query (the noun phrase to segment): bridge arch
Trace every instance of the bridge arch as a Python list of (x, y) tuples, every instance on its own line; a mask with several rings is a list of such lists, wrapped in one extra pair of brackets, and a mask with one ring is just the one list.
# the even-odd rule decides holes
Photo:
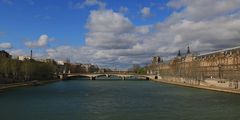
[(108, 77), (113, 76), (120, 78), (124, 79), (123, 80), (127, 78), (134, 77), (136, 78), (148, 80), (153, 79), (160, 79), (161, 77), (157, 75), (136, 75), (132, 74), (134, 75), (130, 74), (69, 74), (65, 77), (68, 79), (70, 78), (83, 77), (87, 77), (91, 79), (92, 80), (94, 80), (99, 77), (104, 76)]
[(91, 76), (85, 75), (67, 75), (66, 79), (76, 78), (83, 77), (87, 78), (91, 78)]
[(95, 77), (107, 77), (107, 74), (98, 74), (100, 75), (96, 75)]

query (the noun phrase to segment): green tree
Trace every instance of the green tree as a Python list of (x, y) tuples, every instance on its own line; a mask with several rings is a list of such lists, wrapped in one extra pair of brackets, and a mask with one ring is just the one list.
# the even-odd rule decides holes
[(31, 68), (32, 64), (31, 65), (30, 61), (25, 61), (21, 64), (20, 71), (24, 80), (26, 81), (30, 80), (30, 74), (32, 73), (31, 70), (32, 72)]
[(14, 80), (18, 80), (19, 79), (20, 65), (20, 61), (15, 60), (11, 60), (10, 63), (9, 69), (10, 69), (13, 81)]

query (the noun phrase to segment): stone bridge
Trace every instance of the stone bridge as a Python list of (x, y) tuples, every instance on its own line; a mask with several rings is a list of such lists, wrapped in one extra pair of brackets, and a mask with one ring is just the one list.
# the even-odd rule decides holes
[(60, 75), (60, 78), (63, 79), (67, 79), (73, 77), (89, 77), (91, 81), (92, 80), (96, 80), (97, 77), (102, 77), (102, 76), (106, 77), (110, 77), (113, 76), (121, 78), (123, 80), (127, 79), (125, 78), (135, 77), (141, 79), (149, 80), (150, 79), (157, 79), (161, 76), (153, 75), (145, 75), (129, 74), (110, 74), (106, 73), (105, 75), (105, 73), (101, 74), (94, 74), (96, 73), (90, 74), (83, 74), (77, 73), (75, 74), (70, 74)]

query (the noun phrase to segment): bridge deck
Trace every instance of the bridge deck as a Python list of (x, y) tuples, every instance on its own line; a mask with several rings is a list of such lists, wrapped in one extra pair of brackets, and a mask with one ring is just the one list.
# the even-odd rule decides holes
[(101, 76), (106, 76), (107, 77), (112, 76), (121, 77), (123, 79), (130, 77), (143, 77), (147, 79), (151, 79), (149, 78), (153, 79), (156, 78), (157, 75), (145, 75), (131, 74), (115, 74), (103, 73), (101, 74), (68, 74), (67, 73), (66, 78), (73, 77), (79, 77), (77, 76), (81, 77), (79, 76), (89, 77), (90, 79), (94, 79)]

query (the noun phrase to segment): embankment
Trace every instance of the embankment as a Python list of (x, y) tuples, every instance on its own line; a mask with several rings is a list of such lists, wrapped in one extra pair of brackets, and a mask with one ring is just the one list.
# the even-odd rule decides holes
[(34, 86), (46, 84), (59, 81), (57, 78), (56, 80), (52, 80), (38, 81), (37, 80), (25, 82), (18, 83), (4, 84), (0, 84), (0, 91), (6, 90), (9, 89), (21, 87), (28, 86)]
[(181, 79), (179, 81), (175, 80), (179, 78), (177, 78), (173, 80), (169, 80), (169, 78), (165, 79), (163, 78), (159, 78), (161, 79), (150, 79), (153, 81), (160, 82), (164, 83), (177, 85), (182, 86), (194, 88), (203, 89), (217, 91), (221, 92), (225, 92), (229, 93), (238, 94), (240, 95), (240, 89), (236, 89), (228, 87), (229, 88), (225, 87), (219, 87), (214, 85), (206, 84), (207, 83), (200, 81), (202, 82), (195, 81), (189, 82), (189, 79), (188, 82), (186, 82)]

